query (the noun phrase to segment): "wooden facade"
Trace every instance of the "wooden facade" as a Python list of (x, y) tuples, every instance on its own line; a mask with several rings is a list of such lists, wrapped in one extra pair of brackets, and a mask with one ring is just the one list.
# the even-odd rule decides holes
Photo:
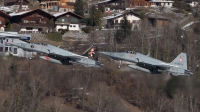
[(75, 3), (75, 0), (60, 0), (59, 4), (60, 10), (73, 12), (74, 7)]
[(6, 22), (6, 19), (10, 19), (11, 17), (7, 14), (1, 11), (0, 12), (0, 26), (1, 30), (5, 31), (4, 30)]
[(126, 8), (133, 8), (139, 6), (145, 7), (149, 7), (150, 6), (150, 2), (149, 1), (151, 0), (126, 0)]
[(47, 9), (45, 10), (51, 9), (55, 9), (53, 10), (58, 11), (59, 1), (60, 0), (40, 0), (40, 5), (41, 9)]
[(106, 7), (109, 7), (111, 9), (109, 10), (118, 9), (125, 10), (125, 0), (111, 0), (109, 1), (103, 2), (99, 2), (98, 5), (98, 9), (99, 9), (103, 12), (104, 12)]
[(157, 15), (158, 16), (150, 16), (152, 15), (148, 16), (149, 23), (150, 23), (152, 27), (162, 28), (164, 26), (169, 24), (171, 20), (165, 17)]
[(54, 26), (54, 16), (46, 12), (39, 9), (34, 10), (28, 11), (13, 13), (15, 14), (10, 16), (12, 16), (11, 21), (14, 23), (19, 24), (20, 28), (19, 31), (24, 32), (24, 31), (27, 32), (27, 31), (32, 32), (48, 32), (53, 30)]
[(40, 0), (40, 5), (41, 9), (47, 9), (45, 10), (52, 9), (56, 11), (69, 11), (73, 12), (74, 4), (75, 4), (75, 0)]
[(28, 5), (29, 3), (29, 1), (27, 0), (5, 0), (5, 6), (19, 5)]
[(55, 19), (56, 31), (58, 31), (60, 29), (76, 30), (80, 30), (80, 25), (79, 27), (80, 19), (84, 18), (80, 16), (71, 12), (66, 12), (58, 15), (55, 14), (54, 17), (55, 15)]

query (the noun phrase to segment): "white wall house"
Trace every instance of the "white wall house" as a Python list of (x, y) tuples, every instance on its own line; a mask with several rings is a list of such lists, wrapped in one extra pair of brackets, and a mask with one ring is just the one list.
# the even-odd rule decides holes
[(21, 57), (25, 57), (29, 58), (32, 57), (32, 53), (27, 51), (25, 51), (22, 49), (15, 46), (12, 46), (7, 43), (26, 43), (25, 40), (24, 42), (22, 37), (20, 40), (20, 37), (16, 37), (8, 36), (3, 35), (2, 31), (0, 34), (0, 54), (5, 56), (6, 55), (13, 54), (11, 55)]
[(69, 29), (71, 31), (79, 31), (80, 29), (80, 25), (78, 24), (62, 24), (64, 25), (60, 24), (57, 24), (55, 29), (56, 29), (57, 32), (59, 29)]
[[(104, 17), (103, 19), (103, 23), (104, 27), (109, 29), (110, 28), (114, 28), (115, 25), (115, 27), (119, 26), (119, 25), (123, 20), (124, 14), (122, 13), (120, 13), (115, 15)], [(135, 14), (131, 12), (127, 13), (124, 15), (126, 16), (128, 21), (132, 24), (132, 28), (133, 30), (136, 26), (139, 27), (140, 20), (141, 20), (138, 15)]]
[(155, 7), (160, 6), (170, 8), (173, 6), (174, 1), (168, 0), (151, 0), (150, 3), (151, 3), (151, 7)]
[(188, 4), (192, 7), (197, 7), (198, 6), (198, 2), (191, 2)]
[(56, 19), (55, 24), (55, 28), (57, 32), (59, 29), (66, 29), (74, 31), (79, 31), (80, 29), (80, 25), (79, 23), (81, 18), (82, 20), (82, 17), (74, 13), (70, 12), (62, 12), (60, 13), (55, 13), (54, 16)]

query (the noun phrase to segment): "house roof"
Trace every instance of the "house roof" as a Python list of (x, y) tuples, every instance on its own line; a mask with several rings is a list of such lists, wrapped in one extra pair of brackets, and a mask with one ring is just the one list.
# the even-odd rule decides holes
[(54, 16), (40, 9), (34, 9), (32, 10), (23, 11), (11, 13), (9, 15), (13, 17), (14, 16), (20, 16), (34, 11), (38, 11), (37, 10), (45, 13), (51, 16)]
[[(5, 0), (5, 4), (10, 3), (14, 3), (20, 1), (18, 0)], [(30, 1), (26, 0), (21, 1), (24, 2), (25, 1), (29, 3), (29, 2)]]
[(50, 2), (57, 1), (61, 1), (59, 0), (37, 0), (41, 3), (42, 2), (52, 1)]
[(112, 19), (120, 17), (124, 15), (130, 14), (134, 14), (134, 15), (139, 17), (139, 15), (135, 13), (131, 12), (125, 12), (127, 13), (121, 12), (123, 13), (119, 13), (109, 16), (103, 17), (103, 19), (108, 20), (108, 19)]
[(0, 17), (2, 14), (2, 17), (9, 18), (11, 18), (11, 16), (7, 14), (2, 11), (0, 11)]
[(80, 18), (84, 18), (83, 17), (74, 13), (70, 12), (61, 12), (53, 14), (54, 17), (58, 18), (62, 16), (66, 15), (70, 14), (68, 15), (72, 15), (77, 16), (75, 17), (82, 19)]
[(105, 3), (110, 1), (114, 1), (112, 0), (106, 0), (98, 2), (98, 4)]
[(164, 16), (160, 14), (152, 13), (148, 14), (147, 13), (148, 18), (158, 19), (167, 20), (171, 20), (169, 18)]

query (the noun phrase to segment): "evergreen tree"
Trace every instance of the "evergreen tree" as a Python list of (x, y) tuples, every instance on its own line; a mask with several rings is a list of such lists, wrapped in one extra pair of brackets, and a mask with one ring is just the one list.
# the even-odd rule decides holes
[(102, 19), (101, 21), (102, 16), (102, 12), (93, 5), (90, 10), (90, 16), (92, 20), (92, 25), (95, 26), (99, 26), (100, 30), (102, 26)]
[(122, 22), (120, 23), (120, 27), (119, 31), (116, 32), (116, 36), (118, 41), (120, 41), (124, 39), (129, 36), (130, 36), (132, 27), (132, 24), (128, 21), (126, 16), (124, 16)]
[(76, 0), (74, 7), (74, 13), (83, 17), (84, 15), (84, 10), (83, 5), (84, 5), (82, 0)]

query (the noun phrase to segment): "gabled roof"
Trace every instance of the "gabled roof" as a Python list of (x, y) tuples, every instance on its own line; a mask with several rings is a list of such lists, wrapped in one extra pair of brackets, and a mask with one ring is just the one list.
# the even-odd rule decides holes
[(8, 14), (12, 17), (15, 16), (20, 16), (34, 11), (40, 11), (45, 13), (53, 17), (54, 16), (40, 9), (32, 9), (34, 10), (29, 10), (17, 12), (12, 13)]
[(135, 13), (131, 12), (125, 12), (127, 13), (123, 12), (122, 13), (118, 13), (110, 16), (103, 17), (103, 19), (108, 20), (108, 19), (112, 19), (120, 17), (124, 15), (131, 14), (135, 15), (135, 16), (139, 17), (139, 15)]
[(58, 18), (65, 15), (71, 15), (75, 16), (80, 19), (84, 18), (83, 17), (74, 13), (70, 12), (58, 12), (60, 13), (56, 13), (52, 15), (56, 18)]
[(154, 19), (166, 20), (170, 20), (171, 19), (167, 17), (162, 15), (163, 14), (151, 13), (146, 15), (148, 16), (146, 17)]
[[(20, 0), (5, 0), (5, 4), (18, 2)], [(27, 0), (23, 0), (22, 2), (26, 1), (27, 2), (29, 3), (29, 1)]]
[(2, 17), (9, 18), (11, 18), (11, 16), (7, 14), (2, 11), (0, 11), (0, 17), (2, 14)]

